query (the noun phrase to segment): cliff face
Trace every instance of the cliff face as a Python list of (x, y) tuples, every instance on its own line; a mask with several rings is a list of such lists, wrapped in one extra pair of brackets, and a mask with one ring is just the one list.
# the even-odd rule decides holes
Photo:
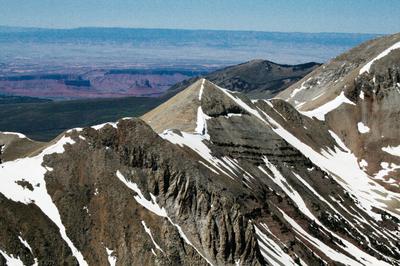
[[(347, 134), (333, 126), (340, 123), (329, 122), (331, 113), (326, 114), (326, 120), (318, 119), (282, 100), (251, 100), (242, 94), (224, 89), (203, 78), (141, 118), (127, 118), (111, 123), (67, 131), (55, 140), (16, 160), (9, 160), (0, 164), (0, 210), (2, 214), (0, 218), (0, 265), (21, 262), (28, 265), (208, 265), (400, 265), (400, 194), (390, 190), (359, 164), (359, 159), (346, 138)], [(354, 105), (349, 103), (334, 110), (347, 116), (341, 108)], [(344, 101), (351, 101), (351, 93), (344, 91)]]

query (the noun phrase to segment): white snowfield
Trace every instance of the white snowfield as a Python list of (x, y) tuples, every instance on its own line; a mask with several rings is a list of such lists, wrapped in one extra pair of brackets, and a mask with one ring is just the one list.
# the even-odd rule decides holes
[[(1, 182), (0, 191), (7, 198), (16, 202), (20, 202), (26, 204), (35, 204), (50, 218), (59, 229), (62, 237), (69, 247), (80, 265), (87, 265), (87, 264), (82, 255), (76, 248), (67, 235), (58, 210), (47, 191), (44, 176), (47, 171), (51, 171), (52, 169), (42, 165), (44, 156), (48, 154), (59, 153), (64, 153), (64, 145), (74, 144), (74, 141), (70, 138), (64, 136), (53, 145), (50, 146), (43, 150), (39, 155), (32, 157), (28, 157), (7, 162), (0, 165), (0, 178)], [(34, 188), (32, 191), (17, 184), (16, 181), (28, 181)]]
[(359, 72), (360, 75), (366, 72), (369, 73), (371, 67), (374, 62), (386, 56), (392, 51), (396, 49), (400, 49), (400, 42), (398, 42), (394, 44), (393, 45), (382, 52), (377, 56), (362, 67)]
[(334, 99), (333, 100), (326, 103), (315, 109), (309, 111), (301, 112), (304, 115), (308, 116), (312, 118), (313, 117), (317, 118), (319, 120), (324, 121), (325, 119), (325, 115), (330, 112), (337, 108), (343, 104), (347, 104), (354, 105), (356, 104), (351, 101), (345, 96), (343, 91), (342, 91), (339, 96), (338, 96)]

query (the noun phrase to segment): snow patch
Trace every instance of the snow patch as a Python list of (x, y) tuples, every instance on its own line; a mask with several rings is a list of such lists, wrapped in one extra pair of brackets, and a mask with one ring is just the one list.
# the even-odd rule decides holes
[(376, 179), (380, 179), (385, 181), (384, 178), (386, 176), (390, 173), (397, 170), (398, 169), (400, 169), (400, 165), (398, 165), (394, 163), (390, 163), (390, 164), (387, 162), (381, 162), (381, 166), (382, 168), (379, 172), (375, 174), (374, 178)]
[(4, 257), (6, 261), (6, 265), (11, 266), (24, 266), (23, 262), (18, 258), (20, 257), (14, 258), (11, 254), (10, 256), (1, 250), (0, 249), (0, 254)]
[(364, 93), (365, 92), (361, 91), (359, 96), (363, 101), (364, 99)]
[(105, 126), (107, 125), (111, 125), (112, 127), (117, 128), (117, 123), (113, 122), (105, 122), (107, 123), (103, 123), (98, 125), (95, 125), (90, 127), (96, 130), (99, 130)]
[(304, 86), (306, 81), (304, 81), (299, 88), (294, 89), (290, 95), (290, 98), (292, 98), (298, 93), (303, 90), (307, 88), (308, 87)]
[(239, 113), (240, 114), (236, 113), (229, 113), (225, 116), (229, 118), (232, 117), (239, 117), (243, 115)]
[(370, 130), (371, 129), (362, 122), (358, 122), (357, 126), (359, 133), (364, 134), (369, 132)]
[(362, 159), (359, 163), (359, 165), (363, 171), (366, 171), (366, 167), (368, 167), (368, 162), (364, 159)]
[(356, 104), (351, 101), (345, 96), (343, 91), (342, 91), (339, 96), (338, 96), (334, 99), (313, 110), (309, 111), (301, 112), (303, 114), (310, 117), (315, 117), (319, 120), (324, 121), (325, 119), (325, 115), (330, 112), (337, 108), (343, 104), (349, 104), (354, 105)]
[(73, 128), (66, 131), (66, 133), (70, 133), (75, 132), (73, 131), (79, 132), (83, 131), (83, 128), (79, 127), (75, 128)]
[(392, 146), (383, 147), (382, 150), (383, 151), (390, 154), (394, 156), (399, 156), (400, 158), (400, 145), (396, 147)]
[(116, 260), (117, 260), (116, 256), (112, 255), (113, 251), (114, 250), (108, 249), (106, 246), (106, 250), (108, 257), (108, 261), (110, 265), (111, 266), (115, 266), (116, 264)]

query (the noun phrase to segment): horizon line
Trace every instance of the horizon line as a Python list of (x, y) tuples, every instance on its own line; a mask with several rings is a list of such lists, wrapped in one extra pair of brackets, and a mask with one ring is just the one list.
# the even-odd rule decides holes
[(16, 28), (36, 30), (66, 30), (89, 29), (121, 29), (144, 30), (163, 30), (194, 31), (202, 31), (237, 32), (246, 32), (251, 33), (249, 32), (268, 33), (278, 33), (301, 34), (333, 34), (366, 35), (377, 35), (379, 36), (395, 34), (397, 33), (377, 33), (355, 32), (336, 32), (332, 31), (322, 32), (293, 31), (279, 31), (257, 30), (252, 30), (230, 29), (213, 29), (191, 28), (174, 28), (164, 27), (166, 28), (158, 27), (147, 27), (113, 26), (89, 26), (67, 27), (47, 27), (25, 26), (20, 26), (6, 25), (0, 24), (0, 28)]

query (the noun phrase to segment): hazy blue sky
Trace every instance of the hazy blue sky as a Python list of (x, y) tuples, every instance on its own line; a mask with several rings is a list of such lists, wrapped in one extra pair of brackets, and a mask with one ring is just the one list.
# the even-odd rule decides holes
[(400, 0), (394, 0), (246, 0), (204, 0), (200, 1), (188, 0), (0, 0), (0, 25), (65, 28), (87, 26), (127, 27), (164, 28), (210, 29), (281, 31), (321, 32), (351, 32), (374, 33), (392, 33), (400, 31)]

